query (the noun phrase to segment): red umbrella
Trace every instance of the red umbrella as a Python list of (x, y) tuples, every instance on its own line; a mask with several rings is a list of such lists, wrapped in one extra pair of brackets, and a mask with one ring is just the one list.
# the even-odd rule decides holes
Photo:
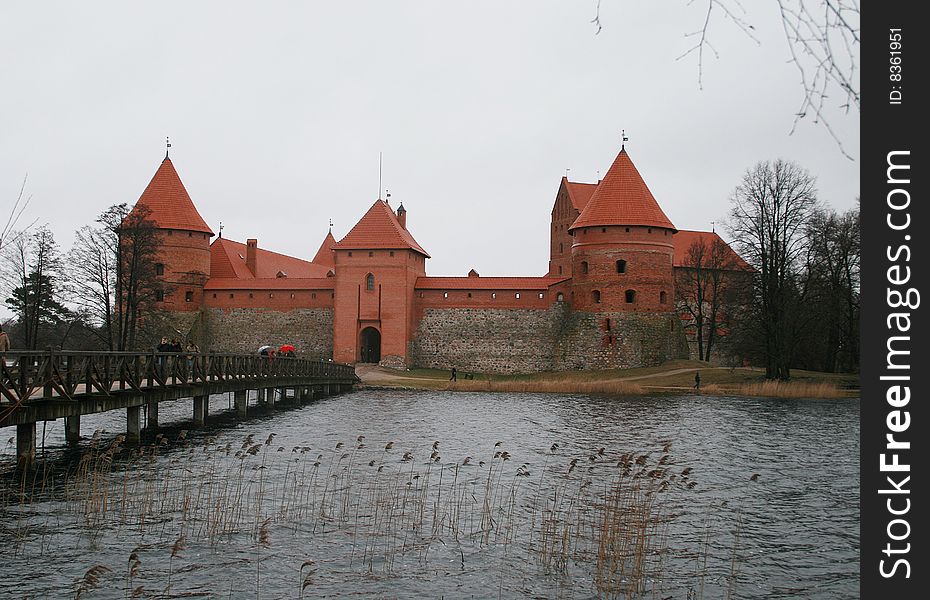
[(279, 352), (284, 353), (291, 352), (295, 352), (296, 350), (295, 346), (288, 344), (287, 344), (280, 346), (279, 351)]

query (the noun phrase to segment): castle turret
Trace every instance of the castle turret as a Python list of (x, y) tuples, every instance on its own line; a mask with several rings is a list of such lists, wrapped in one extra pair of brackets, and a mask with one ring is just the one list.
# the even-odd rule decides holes
[(154, 223), (159, 230), (160, 246), (156, 266), (156, 275), (164, 286), (156, 297), (157, 306), (165, 310), (182, 311), (197, 311), (202, 303), (204, 285), (210, 274), (210, 239), (214, 234), (198, 212), (173, 165), (172, 161), (166, 156), (134, 207), (133, 211), (147, 210), (146, 218)]
[[(333, 358), (341, 362), (379, 362), (388, 366), (401, 367), (409, 364), (409, 348), (414, 316), (414, 290), (417, 278), (425, 275), (425, 261), (430, 257), (416, 241), (400, 219), (385, 200), (378, 199), (346, 236), (332, 247), (335, 265), (335, 301)], [(407, 212), (399, 210), (402, 216)]]
[(572, 265), (572, 304), (574, 309), (589, 312), (672, 312), (674, 293), (673, 263), (674, 247), (672, 241), (676, 228), (664, 213), (648, 188), (625, 150), (621, 150), (612, 165), (568, 230), (572, 237), (571, 257)]

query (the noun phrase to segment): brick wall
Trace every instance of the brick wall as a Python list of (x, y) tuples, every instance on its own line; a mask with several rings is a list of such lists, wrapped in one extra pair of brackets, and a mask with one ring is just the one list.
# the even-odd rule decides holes
[(463, 371), (510, 373), (533, 372), (552, 369), (559, 323), (563, 317), (564, 305), (558, 304), (546, 310), (478, 308), (425, 308), (411, 345), (410, 355), (414, 366), (448, 369), (453, 366)]
[(294, 345), (301, 356), (327, 359), (332, 357), (333, 345), (333, 311), (329, 308), (304, 308), (285, 311), (239, 308), (230, 310), (216, 309), (204, 309), (203, 314), (203, 331), (201, 349), (219, 352), (255, 352), (261, 346), (266, 344), (277, 346), (287, 343)]
[(656, 314), (620, 312), (590, 313), (576, 311), (566, 315), (560, 324), (561, 328), (557, 335), (559, 342), (555, 359), (555, 369), (561, 370), (627, 368), (657, 365), (667, 360), (688, 357), (688, 347), (678, 315), (674, 313)]

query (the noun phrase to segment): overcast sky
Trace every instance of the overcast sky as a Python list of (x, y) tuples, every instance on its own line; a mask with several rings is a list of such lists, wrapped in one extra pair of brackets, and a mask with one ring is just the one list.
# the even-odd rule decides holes
[(464, 275), (472, 267), (484, 275), (541, 275), (547, 271), (549, 216), (561, 176), (593, 183), (619, 151), (621, 128), (628, 132), (627, 150), (665, 212), (679, 229), (709, 229), (727, 215), (729, 195), (746, 169), (761, 160), (783, 158), (796, 161), (817, 177), (820, 197), (839, 211), (852, 207), (859, 192), (859, 113), (839, 110), (843, 98), (828, 99), (830, 121), (853, 160), (844, 157), (823, 127), (804, 121), (788, 136), (801, 96), (796, 68), (791, 64), (775, 1), (746, 2), (758, 45), (717, 13), (710, 36), (719, 57), (706, 53), (701, 90), (696, 54), (677, 60), (695, 41), (684, 35), (700, 28), (705, 16), (702, 2), (603, 0), (600, 34), (592, 23), (595, 1), (473, 2), (162, 2), (4, 2), (0, 7), (0, 207), (5, 218), (27, 172), (31, 203), (25, 219), (48, 224), (66, 251), (75, 231), (111, 204), (136, 201), (165, 155), (165, 136), (172, 138), (171, 158), (205, 221), (231, 239), (258, 238), (260, 247), (311, 259), (332, 221), (339, 240), (378, 197), (379, 152), (383, 152), (383, 187), (408, 209), (408, 228), (433, 258), (426, 264), (429, 275)]

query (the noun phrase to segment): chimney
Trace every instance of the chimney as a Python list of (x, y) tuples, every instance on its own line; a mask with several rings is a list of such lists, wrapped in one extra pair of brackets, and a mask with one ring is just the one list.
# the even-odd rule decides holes
[(401, 202), (397, 210), (396, 215), (399, 223), (406, 231), (406, 210)]
[(257, 239), (247, 239), (246, 258), (246, 264), (250, 271), (252, 272), (253, 276), (257, 276)]

